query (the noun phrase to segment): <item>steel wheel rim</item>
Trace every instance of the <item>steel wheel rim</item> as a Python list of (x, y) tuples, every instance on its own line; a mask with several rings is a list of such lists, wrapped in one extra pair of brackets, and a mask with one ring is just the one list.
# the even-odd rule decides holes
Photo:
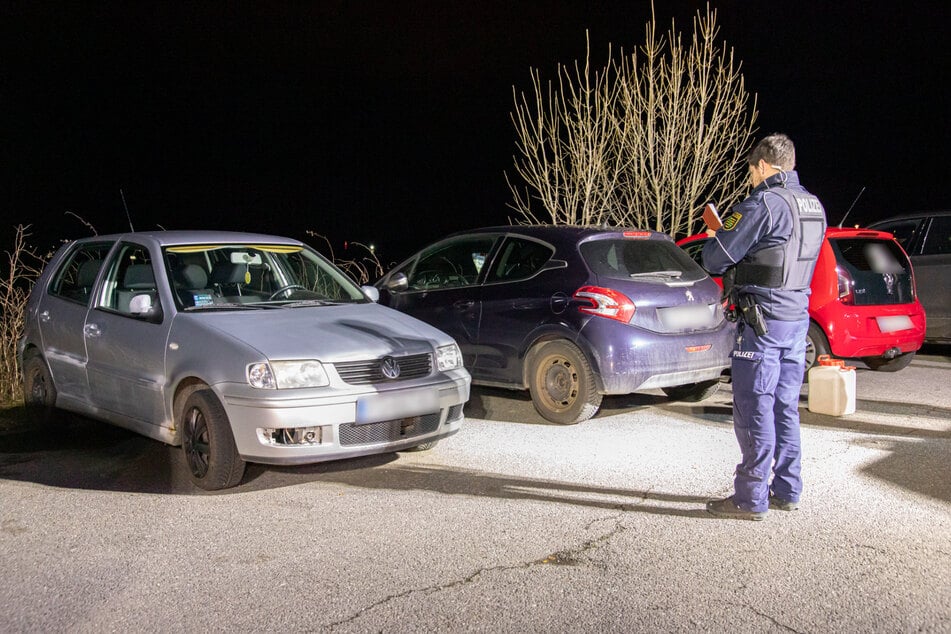
[(193, 475), (198, 478), (204, 477), (208, 472), (210, 446), (207, 422), (201, 410), (197, 408), (192, 408), (185, 418), (185, 424), (183, 432), (183, 445), (188, 465)]
[(577, 399), (580, 389), (580, 378), (574, 364), (567, 358), (560, 356), (550, 357), (540, 368), (539, 373), (540, 382), (544, 387), (545, 398), (551, 408), (556, 411), (563, 411), (569, 409)]

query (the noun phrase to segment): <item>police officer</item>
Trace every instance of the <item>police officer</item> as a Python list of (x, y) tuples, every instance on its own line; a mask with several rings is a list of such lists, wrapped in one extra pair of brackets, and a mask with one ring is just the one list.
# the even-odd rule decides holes
[(741, 461), (736, 467), (733, 496), (707, 503), (707, 511), (716, 516), (762, 521), (770, 508), (798, 510), (802, 486), (800, 471), (801, 455), (798, 403), (805, 367), (805, 342), (809, 322), (808, 307), (809, 286), (826, 228), (825, 212), (819, 200), (800, 185), (795, 168), (795, 150), (792, 141), (785, 134), (771, 134), (755, 145), (747, 160), (753, 192), (733, 209), (701, 251), (704, 267), (713, 274), (725, 274), (726, 283), (732, 277), (731, 301), (735, 303), (738, 321), (736, 345), (732, 355), (732, 371), (734, 428), (741, 452)]

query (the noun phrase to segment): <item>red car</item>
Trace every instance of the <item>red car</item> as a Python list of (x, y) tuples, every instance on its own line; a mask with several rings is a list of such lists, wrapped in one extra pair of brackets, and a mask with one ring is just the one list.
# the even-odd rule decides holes
[[(912, 267), (906, 253), (890, 233), (867, 229), (829, 227), (812, 278), (809, 306), (810, 322), (807, 338), (807, 368), (812, 366), (819, 355), (826, 354), (847, 358), (859, 358), (872, 370), (897, 371), (907, 366), (923, 343), (926, 325), (925, 313), (918, 299)], [(695, 261), (700, 262), (702, 247), (709, 238), (705, 233), (681, 239), (677, 242)], [(718, 276), (714, 280), (723, 285)]]

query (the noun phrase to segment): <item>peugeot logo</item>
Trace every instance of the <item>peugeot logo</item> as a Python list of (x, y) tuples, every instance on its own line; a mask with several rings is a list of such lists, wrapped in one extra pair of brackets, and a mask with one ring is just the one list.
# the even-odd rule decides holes
[(400, 373), (400, 366), (395, 358), (388, 356), (382, 359), (380, 363), (380, 368), (383, 375), (389, 379), (395, 379), (399, 377)]
[(688, 302), (692, 302), (696, 300), (693, 294), (690, 290), (686, 290), (685, 292), (685, 296)]

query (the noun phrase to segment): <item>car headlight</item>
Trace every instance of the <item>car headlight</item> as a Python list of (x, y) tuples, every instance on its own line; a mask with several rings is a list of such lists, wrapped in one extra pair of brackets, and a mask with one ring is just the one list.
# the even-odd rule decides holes
[(445, 371), (463, 367), (461, 351), (456, 343), (451, 345), (441, 346), (436, 348), (436, 353), (437, 369), (440, 371)]
[(252, 387), (264, 389), (284, 389), (318, 387), (329, 385), (329, 378), (321, 363), (316, 360), (301, 360), (299, 361), (273, 361), (269, 363), (258, 363), (249, 365), (247, 373), (249, 383)]

